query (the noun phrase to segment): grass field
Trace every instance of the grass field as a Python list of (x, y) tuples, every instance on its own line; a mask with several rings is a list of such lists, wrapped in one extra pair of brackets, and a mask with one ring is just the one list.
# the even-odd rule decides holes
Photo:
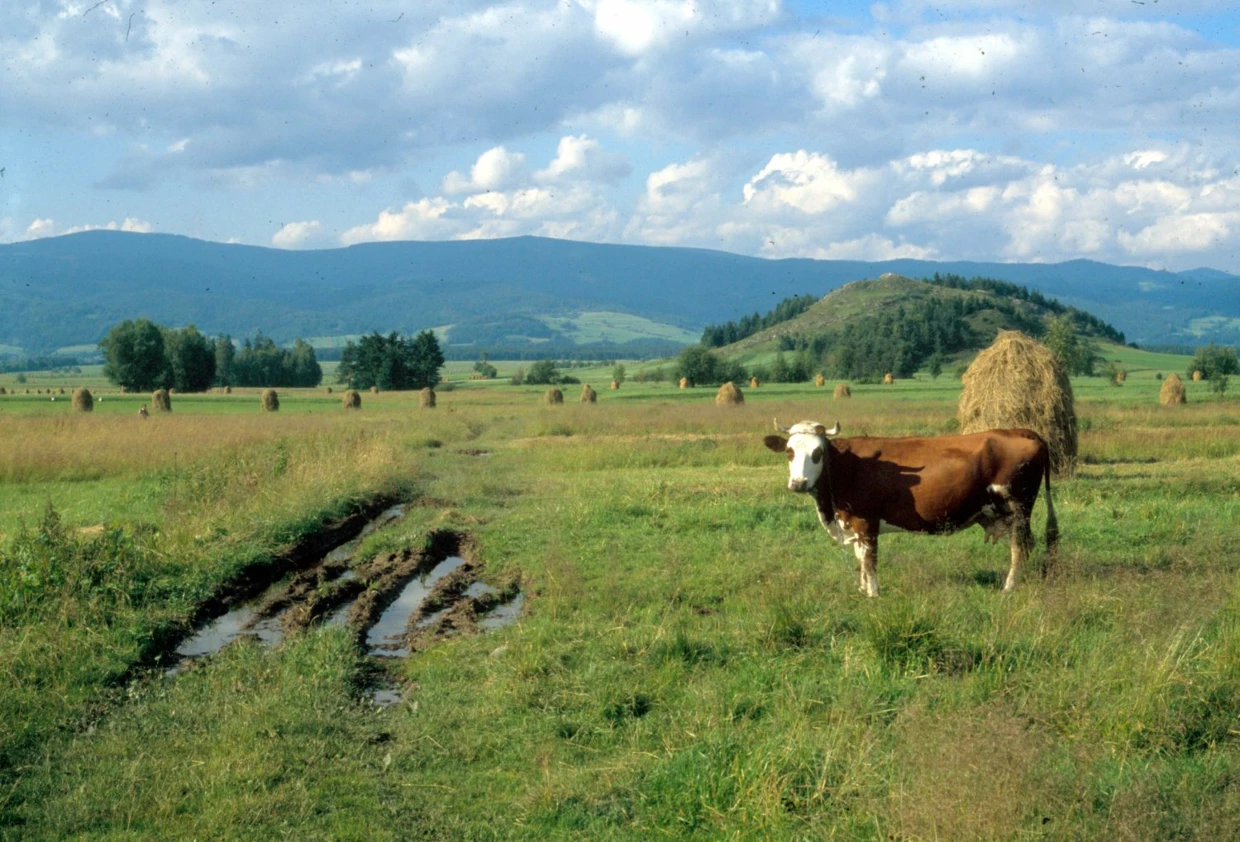
[[(173, 398), (173, 413), (138, 421), (139, 397), (96, 386), (105, 401), (84, 417), (46, 395), (0, 395), (0, 838), (21, 839), (641, 839), (690, 836), (725, 839), (1223, 839), (1240, 837), (1240, 490), (1240, 403), (1189, 381), (1187, 407), (1159, 408), (1157, 371), (1182, 371), (1187, 359), (1121, 356), (1129, 381), (1075, 380), (1083, 459), (1076, 476), (1053, 483), (1063, 542), (1054, 576), (999, 593), (1007, 555), (973, 530), (950, 537), (884, 535), (879, 600), (858, 595), (852, 554), (830, 543), (807, 500), (785, 491), (786, 465), (760, 444), (773, 419), (842, 421), (845, 434), (938, 434), (951, 430), (959, 383), (946, 376), (855, 388), (850, 401), (802, 384), (747, 389), (744, 407), (714, 408), (711, 390), (628, 383), (613, 393), (596, 373), (599, 405), (540, 406), (541, 388), (464, 383), (421, 411), (415, 393), (364, 394), (361, 411), (341, 411), (338, 394), (282, 389), (279, 413), (261, 413), (257, 390)], [(178, 676), (165, 676), (169, 647), (205, 602), (339, 517), (393, 497), (413, 501), (407, 513), (366, 538), (351, 564), (422, 550), (446, 532), (461, 537), (485, 582), (518, 586), (525, 599), (518, 623), (496, 631), (429, 638), (405, 659), (373, 659), (347, 627), (310, 627), (271, 649), (245, 637)], [(395, 680), (401, 702), (377, 708), (370, 690)]]

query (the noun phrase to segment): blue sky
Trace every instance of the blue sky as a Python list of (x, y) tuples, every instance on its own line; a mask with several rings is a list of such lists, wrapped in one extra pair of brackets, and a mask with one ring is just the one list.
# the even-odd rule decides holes
[(96, 227), (163, 232), (282, 248), (323, 248), (384, 239), (454, 239), (532, 234), (596, 241), (705, 247), (763, 256), (1056, 261), (1080, 257), (1177, 269), (1205, 266), (1240, 272), (1240, 18), (1229, 1), (1128, 0), (830, 3), (807, 0), (425, 0), (319, 1), (30, 0), (8, 14), (0, 42), (0, 241), (18, 241)]

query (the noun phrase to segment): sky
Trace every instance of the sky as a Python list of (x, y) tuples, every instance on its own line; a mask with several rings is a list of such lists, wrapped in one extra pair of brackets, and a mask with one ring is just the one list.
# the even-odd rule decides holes
[(285, 249), (328, 248), (378, 240), (442, 240), (534, 235), (600, 242), (703, 247), (766, 257), (1052, 262), (1081, 258), (1178, 270), (1203, 266), (1240, 273), (1240, 15), (1233, 0), (889, 0), (880, 4), (794, 0), (358, 0), (12, 0), (0, 36), (0, 242), (14, 242), (96, 228), (169, 233)]

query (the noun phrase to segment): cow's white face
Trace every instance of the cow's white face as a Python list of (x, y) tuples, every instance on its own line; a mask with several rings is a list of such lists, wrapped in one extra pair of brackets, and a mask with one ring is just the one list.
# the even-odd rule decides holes
[(826, 456), (827, 437), (838, 433), (838, 426), (829, 432), (823, 425), (814, 422), (800, 422), (787, 430), (788, 436), (767, 436), (763, 441), (771, 451), (786, 453), (789, 463), (788, 489), (795, 492), (807, 492), (815, 488), (823, 473)]

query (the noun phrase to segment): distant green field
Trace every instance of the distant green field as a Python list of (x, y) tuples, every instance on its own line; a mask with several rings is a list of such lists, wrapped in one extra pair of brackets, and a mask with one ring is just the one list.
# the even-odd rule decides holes
[(700, 334), (675, 326), (657, 322), (641, 317), (623, 313), (599, 311), (595, 312), (583, 312), (570, 317), (543, 316), (538, 318), (549, 326), (564, 333), (577, 344), (604, 342), (621, 343), (635, 339), (657, 339), (690, 344), (698, 341)]

